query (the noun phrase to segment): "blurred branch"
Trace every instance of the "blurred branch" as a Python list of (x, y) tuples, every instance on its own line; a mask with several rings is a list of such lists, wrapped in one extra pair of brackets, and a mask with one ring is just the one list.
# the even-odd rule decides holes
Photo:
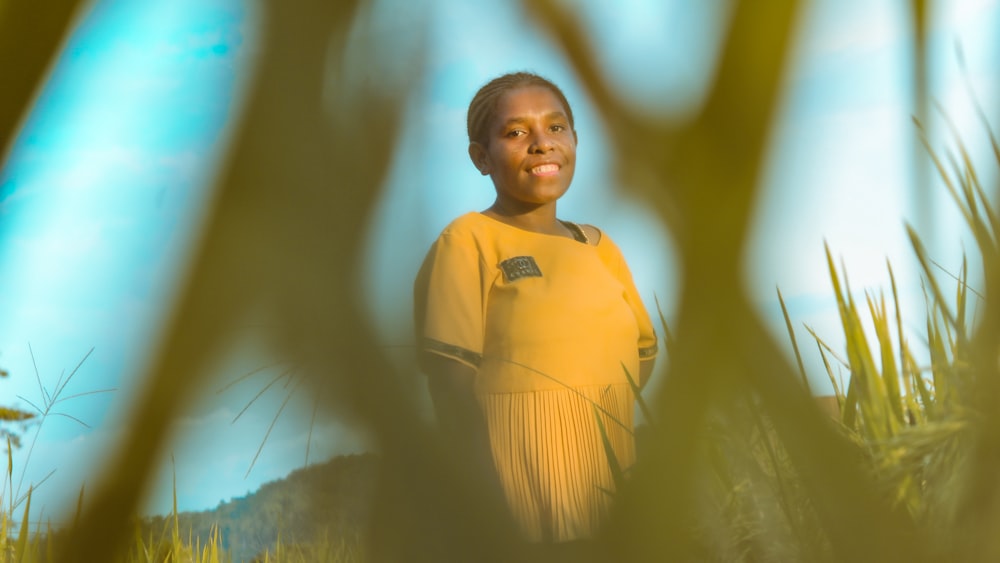
[(80, 9), (81, 0), (47, 0), (42, 3), (14, 0), (0, 3), (0, 66), (3, 70), (3, 86), (0, 90), (0, 169), (4, 166), (18, 127), (27, 116), (33, 99), (41, 88), (43, 79), (53, 63), (60, 48), (68, 37), (72, 24)]

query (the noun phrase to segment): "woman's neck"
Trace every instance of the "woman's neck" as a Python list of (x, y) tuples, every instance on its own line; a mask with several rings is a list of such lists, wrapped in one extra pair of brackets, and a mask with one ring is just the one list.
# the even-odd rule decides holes
[(543, 205), (529, 209), (508, 209), (497, 201), (490, 207), (481, 213), (502, 222), (531, 232), (567, 236), (568, 229), (556, 218), (556, 207), (555, 203)]

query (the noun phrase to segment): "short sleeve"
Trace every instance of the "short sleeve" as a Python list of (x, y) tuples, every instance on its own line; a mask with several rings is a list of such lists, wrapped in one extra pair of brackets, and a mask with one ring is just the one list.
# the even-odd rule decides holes
[(640, 360), (649, 360), (655, 358), (658, 352), (657, 337), (650, 317), (643, 303), (636, 287), (631, 273), (620, 250), (603, 232), (601, 245), (607, 245), (602, 257), (609, 268), (616, 276), (625, 288), (625, 297), (635, 317), (639, 331), (639, 338), (637, 344)]
[(480, 255), (474, 240), (444, 232), (431, 247), (416, 278), (414, 286), (414, 317), (419, 357), (424, 358), (427, 353), (448, 357), (477, 369), (482, 359), (485, 309)]

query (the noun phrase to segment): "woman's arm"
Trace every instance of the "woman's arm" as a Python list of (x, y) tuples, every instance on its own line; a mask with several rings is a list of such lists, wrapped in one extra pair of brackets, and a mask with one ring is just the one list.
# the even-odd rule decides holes
[(427, 353), (423, 359), (422, 366), (427, 374), (430, 392), (435, 412), (442, 434), (449, 444), (449, 450), (456, 454), (456, 463), (472, 472), (491, 490), (489, 494), (497, 494), (496, 500), (503, 499), (493, 460), (485, 418), (474, 393), (475, 369), (458, 361), (440, 355)]
[(482, 428), (484, 438), (486, 430), (481, 411), (474, 395), (475, 369), (458, 361), (437, 354), (425, 353), (422, 366), (428, 377), (429, 388), (435, 412), (441, 429), (449, 439), (462, 439), (454, 433), (473, 425)]

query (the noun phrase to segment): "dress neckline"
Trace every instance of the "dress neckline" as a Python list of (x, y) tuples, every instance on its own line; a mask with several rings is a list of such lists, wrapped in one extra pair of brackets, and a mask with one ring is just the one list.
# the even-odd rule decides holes
[(590, 238), (586, 233), (582, 226), (576, 223), (564, 220), (556, 219), (571, 231), (573, 235), (571, 239), (565, 236), (532, 231), (501, 221), (482, 212), (472, 212), (489, 222), (500, 225), (517, 231), (523, 233), (545, 237), (549, 237), (557, 239), (569, 240), (590, 247), (595, 247), (599, 246), (604, 237), (602, 235), (596, 243), (591, 243)]

